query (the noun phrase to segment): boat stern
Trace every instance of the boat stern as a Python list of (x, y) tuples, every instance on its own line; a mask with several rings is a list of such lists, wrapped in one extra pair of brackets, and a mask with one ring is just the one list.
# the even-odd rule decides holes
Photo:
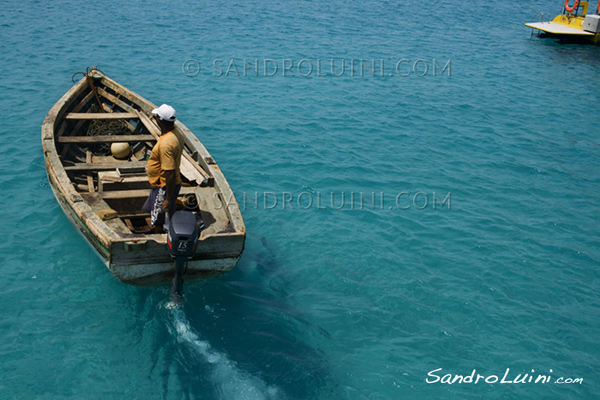
[[(174, 261), (169, 252), (167, 245), (166, 234), (150, 235), (149, 239), (115, 241), (111, 247), (108, 268), (117, 279), (125, 283), (140, 286), (149, 286), (170, 284), (175, 274)], [(187, 261), (187, 268), (184, 275), (186, 282), (192, 282), (219, 276), (234, 268), (243, 252), (245, 240), (245, 234), (238, 232), (232, 232), (205, 236), (201, 235), (194, 254), (191, 260)]]

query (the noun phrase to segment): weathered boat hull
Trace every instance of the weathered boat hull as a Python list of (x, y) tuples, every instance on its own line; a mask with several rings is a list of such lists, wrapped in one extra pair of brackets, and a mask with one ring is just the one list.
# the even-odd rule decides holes
[[(137, 208), (143, 201), (146, 188), (134, 190), (120, 190), (122, 183), (115, 184), (116, 191), (103, 190), (102, 174), (112, 165), (106, 166), (106, 160), (110, 157), (95, 157), (101, 162), (93, 162), (89, 149), (86, 154), (92, 161), (88, 163), (78, 163), (76, 151), (87, 151), (84, 147), (77, 148), (73, 140), (91, 140), (81, 137), (82, 123), (69, 121), (69, 116), (81, 117), (80, 111), (88, 111), (96, 96), (85, 77), (60, 99), (50, 111), (42, 127), (42, 140), (45, 163), (51, 188), (64, 213), (86, 240), (115, 277), (125, 283), (144, 286), (151, 285), (170, 284), (174, 275), (173, 262), (167, 248), (165, 234), (141, 234), (128, 228), (123, 222), (127, 219), (120, 217), (127, 213), (118, 207)], [(188, 282), (219, 276), (235, 266), (244, 248), (245, 229), (239, 208), (231, 190), (220, 170), (198, 139), (181, 123), (177, 122), (176, 127), (177, 133), (184, 142), (187, 154), (187, 176), (199, 176), (185, 188), (185, 196), (194, 196), (199, 205), (198, 213), (205, 220), (206, 228), (201, 233), (194, 256), (188, 263), (184, 279)], [(107, 78), (103, 77), (96, 80), (98, 99), (113, 113), (149, 113), (155, 105)], [(141, 114), (139, 121), (128, 120), (133, 132), (153, 131)], [(103, 220), (99, 214), (99, 209), (108, 207), (119, 214), (118, 218), (108, 221)], [(125, 168), (143, 161), (134, 160), (126, 163), (114, 160), (116, 168)], [(89, 186), (87, 191), (77, 184), (77, 179), (86, 179)]]

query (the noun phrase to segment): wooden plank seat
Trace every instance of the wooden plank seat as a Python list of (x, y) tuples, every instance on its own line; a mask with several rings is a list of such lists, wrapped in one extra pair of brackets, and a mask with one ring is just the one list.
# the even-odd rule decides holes
[(90, 171), (113, 170), (118, 168), (121, 170), (144, 168), (147, 166), (148, 161), (122, 161), (124, 162), (104, 163), (76, 163), (73, 165), (64, 167), (65, 171)]
[(78, 113), (72, 112), (66, 115), (65, 119), (70, 120), (96, 120), (103, 119), (101, 120), (122, 119), (139, 119), (138, 114), (134, 113)]
[[(121, 199), (140, 198), (144, 198), (149, 196), (151, 189), (134, 189), (132, 190), (122, 190), (106, 191), (90, 193), (81, 193), (86, 198), (92, 197), (103, 199)], [(195, 187), (181, 187), (179, 194), (180, 196), (195, 193)]]
[(125, 142), (151, 142), (155, 141), (154, 136), (150, 135), (99, 135), (95, 136), (62, 136), (57, 138), (58, 143), (102, 143)]
[(146, 189), (150, 187), (147, 174), (146, 172), (135, 174), (128, 174), (127, 170), (123, 171), (114, 169), (112, 170), (98, 171), (98, 192), (116, 190)]

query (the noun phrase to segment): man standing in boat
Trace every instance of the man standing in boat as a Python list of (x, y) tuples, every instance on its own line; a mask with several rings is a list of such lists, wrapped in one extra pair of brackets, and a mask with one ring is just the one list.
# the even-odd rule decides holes
[(176, 211), (176, 200), (181, 187), (180, 166), (183, 146), (174, 131), (176, 112), (172, 107), (167, 104), (163, 104), (151, 112), (161, 130), (161, 135), (151, 153), (147, 166), (148, 179), (153, 190), (142, 208), (151, 214), (151, 222), (157, 233), (162, 232), (162, 226), (165, 222), (165, 212), (170, 216)]

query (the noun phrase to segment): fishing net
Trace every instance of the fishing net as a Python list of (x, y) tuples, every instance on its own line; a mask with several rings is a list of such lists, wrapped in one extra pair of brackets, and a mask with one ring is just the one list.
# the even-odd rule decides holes
[[(86, 134), (87, 136), (108, 135), (126, 135), (131, 133), (125, 120), (120, 120), (94, 120), (90, 122)], [(97, 144), (90, 144), (89, 149), (94, 156), (107, 156), (111, 155), (111, 143), (99, 143)], [(102, 112), (97, 105), (92, 105), (90, 108), (90, 112), (94, 113), (98, 113)]]

